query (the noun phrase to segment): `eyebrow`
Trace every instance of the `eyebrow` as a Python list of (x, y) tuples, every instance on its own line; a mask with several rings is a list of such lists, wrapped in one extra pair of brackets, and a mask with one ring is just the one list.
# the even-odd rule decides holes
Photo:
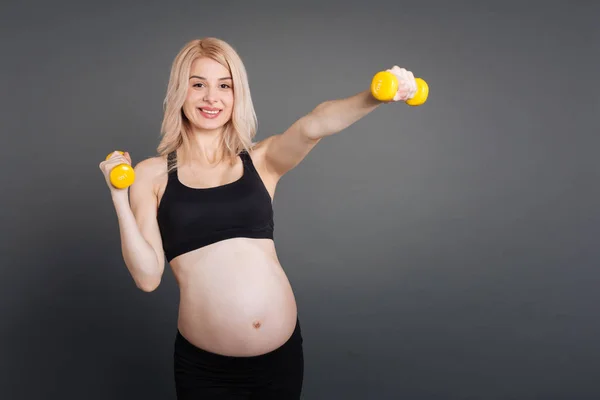
[[(204, 80), (208, 80), (204, 77), (193, 75), (189, 78), (191, 79), (195, 78)], [(218, 79), (221, 81), (222, 80), (230, 80), (233, 78), (229, 77), (223, 77)]]

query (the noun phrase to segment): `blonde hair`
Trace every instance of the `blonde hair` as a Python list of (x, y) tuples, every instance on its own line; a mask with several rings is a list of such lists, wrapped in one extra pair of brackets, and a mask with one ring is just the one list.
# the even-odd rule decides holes
[(255, 145), (253, 141), (257, 130), (257, 119), (251, 96), (246, 69), (240, 57), (233, 47), (224, 41), (217, 38), (209, 37), (190, 41), (179, 51), (172, 64), (166, 95), (163, 103), (164, 115), (161, 128), (162, 138), (156, 150), (160, 156), (164, 156), (183, 147), (184, 161), (193, 151), (190, 139), (191, 129), (190, 124), (183, 112), (183, 106), (187, 96), (189, 76), (192, 64), (197, 59), (201, 57), (208, 57), (218, 62), (230, 71), (233, 80), (234, 102), (231, 119), (226, 123), (219, 147), (223, 150), (222, 158), (229, 158), (233, 163), (238, 154), (244, 150), (249, 151)]

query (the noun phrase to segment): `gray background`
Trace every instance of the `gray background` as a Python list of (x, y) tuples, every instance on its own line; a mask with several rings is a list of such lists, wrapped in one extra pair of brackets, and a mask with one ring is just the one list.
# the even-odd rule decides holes
[(26, 1), (2, 6), (1, 186), (2, 260), (0, 363), (0, 397), (4, 399), (175, 399), (172, 378), (172, 346), (175, 335), (178, 291), (170, 269), (158, 290), (148, 295), (136, 289), (121, 259), (117, 223), (107, 189), (97, 165), (113, 148), (128, 149), (136, 162), (152, 155), (158, 142), (163, 99), (172, 60), (185, 41), (212, 35), (229, 41), (245, 60), (259, 121), (259, 139), (283, 130), (323, 100), (349, 96), (367, 87), (374, 72), (399, 64), (428, 80), (432, 92), (427, 104), (417, 109), (398, 104), (384, 106), (337, 136), (322, 141), (300, 166), (282, 180), (275, 200), (276, 238), (280, 259), (295, 289), (305, 340), (306, 362), (305, 399), (596, 399), (600, 397), (599, 237), (600, 231), (598, 146), (600, 6), (597, 2), (431, 2), (385, 1), (261, 2), (240, 2), (60, 2)]

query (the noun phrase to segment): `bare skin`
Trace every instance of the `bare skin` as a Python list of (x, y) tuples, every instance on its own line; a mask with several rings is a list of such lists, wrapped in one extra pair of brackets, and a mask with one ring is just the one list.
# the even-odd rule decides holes
[[(183, 336), (196, 346), (215, 353), (232, 356), (253, 356), (272, 351), (287, 341), (295, 327), (297, 315), (296, 301), (289, 281), (278, 259), (273, 240), (268, 239), (231, 238), (203, 247), (176, 257), (170, 263), (180, 289), (180, 298), (178, 326)], [(141, 161), (135, 168), (137, 181), (128, 189), (117, 189), (111, 186), (108, 175), (112, 168), (121, 163), (132, 163), (129, 154), (116, 154), (99, 164), (109, 187), (119, 222), (123, 258), (137, 287), (146, 292), (154, 291), (161, 282), (165, 263), (162, 241), (156, 217), (167, 183), (167, 160), (163, 157), (154, 157)], [(245, 173), (239, 156), (233, 165), (226, 160), (218, 162), (220, 151), (216, 146), (224, 124), (230, 119), (233, 106), (233, 91), (229, 70), (213, 60), (202, 58), (195, 61), (190, 72), (188, 92), (183, 111), (193, 127), (191, 139), (198, 152), (193, 161), (178, 168), (177, 176), (181, 183), (192, 188), (212, 188), (236, 181)], [(282, 176), (299, 164), (321, 139), (339, 132), (370, 113), (381, 104), (366, 90), (350, 97), (321, 103), (311, 112), (297, 121), (283, 133), (270, 136), (255, 145), (250, 154), (254, 165), (272, 199)], [(416, 88), (412, 74), (395, 67), (391, 70), (403, 78), (394, 102), (411, 98)]]
[[(295, 327), (297, 315), (296, 303), (292, 288), (277, 256), (274, 241), (267, 239), (233, 238), (216, 243), (179, 256), (173, 259), (170, 264), (180, 289), (178, 328), (184, 337), (196, 346), (215, 353), (233, 356), (249, 356), (263, 354), (279, 347), (290, 337)], [(184, 167), (177, 175), (182, 184), (194, 188), (209, 188), (234, 182), (242, 176), (243, 166), (240, 159), (233, 167), (225, 163), (217, 167), (206, 167), (194, 166), (194, 174)], [(155, 207), (159, 206), (167, 184), (165, 158), (157, 157), (142, 162), (135, 168), (146, 175), (153, 176), (152, 192), (148, 192)], [(273, 200), (278, 179), (264, 170), (264, 146), (257, 145), (251, 155), (253, 162)]]

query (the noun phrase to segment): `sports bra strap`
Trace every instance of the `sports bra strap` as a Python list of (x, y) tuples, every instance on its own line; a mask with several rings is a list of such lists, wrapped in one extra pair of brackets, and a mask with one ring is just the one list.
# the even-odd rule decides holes
[(173, 151), (169, 153), (167, 157), (167, 168), (169, 169), (174, 165), (176, 164), (177, 160), (177, 158), (176, 151)]
[[(250, 169), (252, 172), (257, 173), (253, 164), (253, 162), (249, 154), (246, 150), (242, 150), (239, 155), (245, 167)], [(167, 154), (167, 169), (170, 170), (172, 166), (177, 166), (177, 151), (173, 151)], [(169, 172), (169, 178), (176, 176), (177, 172), (176, 168)]]
[(167, 160), (168, 180), (170, 181), (176, 178), (177, 178), (177, 170), (176, 168), (171, 170), (171, 167), (176, 166), (177, 162), (177, 156), (176, 151), (174, 151), (167, 154)]

